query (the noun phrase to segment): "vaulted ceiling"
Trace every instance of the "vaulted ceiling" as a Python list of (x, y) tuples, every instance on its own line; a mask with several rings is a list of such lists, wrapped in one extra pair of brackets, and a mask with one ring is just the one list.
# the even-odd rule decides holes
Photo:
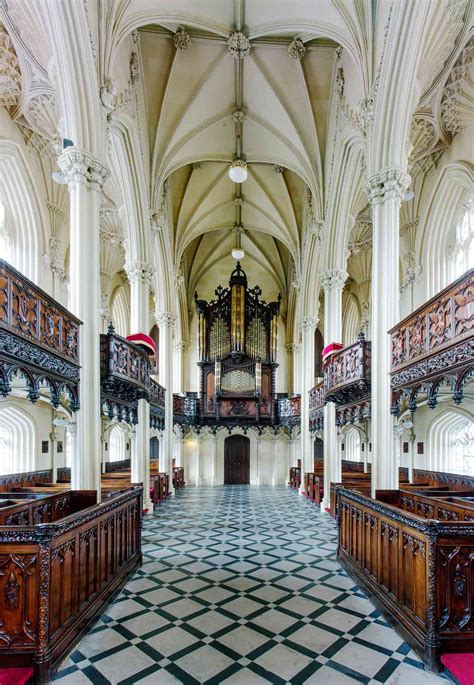
[[(140, 54), (143, 71), (152, 178), (156, 188), (167, 178), (172, 203), (175, 263), (183, 268), (189, 296), (199, 287), (200, 279), (212, 269), (220, 281), (223, 262), (231, 268), (230, 253), (236, 239), (235, 224), (243, 225), (242, 246), (246, 253), (244, 268), (268, 276), (272, 291), (286, 293), (300, 259), (305, 184), (310, 188), (318, 204), (322, 195), (324, 159), (336, 42), (319, 39), (306, 44), (304, 61), (290, 57), (288, 47), (295, 35), (286, 33), (252, 42), (250, 54), (243, 59), (235, 59), (227, 48), (227, 39), (185, 28), (192, 40), (188, 50), (176, 50), (173, 34), (160, 25), (140, 28)], [(228, 166), (236, 155), (236, 127), (240, 125), (242, 154), (248, 162), (248, 180), (239, 187), (228, 178)]]

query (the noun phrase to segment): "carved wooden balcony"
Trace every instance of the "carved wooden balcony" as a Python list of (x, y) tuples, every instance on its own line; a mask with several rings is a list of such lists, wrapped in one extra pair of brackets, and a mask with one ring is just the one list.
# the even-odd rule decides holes
[(67, 398), (71, 411), (76, 411), (79, 406), (79, 329), (81, 322), (61, 305), (25, 277), (4, 260), (0, 260), (0, 395), (7, 396), (11, 391), (11, 383), (14, 376), (18, 373), (22, 374), (26, 383), (28, 398), (33, 402), (39, 399), (40, 384), (46, 383), (50, 387), (52, 405), (57, 406)]
[(371, 343), (365, 340), (364, 334), (360, 333), (357, 341), (351, 345), (342, 349), (331, 357), (324, 370), (324, 388), (326, 401), (332, 401), (339, 405), (349, 404), (355, 402), (369, 394), (370, 390), (371, 362)]
[(141, 398), (150, 399), (150, 362), (147, 353), (131, 342), (116, 334), (111, 324), (106, 335), (100, 335), (101, 357), (101, 391), (104, 396), (113, 397), (125, 403), (134, 403)]
[(450, 386), (453, 399), (456, 403), (462, 402), (465, 383), (472, 377), (474, 366), (474, 269), (471, 269), (402, 321), (390, 331), (392, 356), (391, 382), (393, 391), (392, 404), (392, 412), (398, 414), (400, 407), (400, 402), (403, 397), (407, 399), (410, 410), (415, 411), (417, 394), (421, 391), (427, 395), (429, 407), (436, 407), (440, 385), (446, 381)]
[(166, 390), (156, 381), (151, 376), (149, 380), (150, 398), (150, 427), (160, 430), (164, 430), (165, 410), (165, 396)]
[(324, 424), (324, 406), (325, 404), (324, 387), (323, 381), (321, 381), (309, 391), (309, 417), (310, 431), (319, 431), (323, 430)]
[(277, 400), (277, 415), (278, 423), (283, 426), (291, 427), (299, 425), (301, 420), (301, 395), (295, 395), (290, 397), (279, 397)]
[(173, 423), (184, 426), (195, 425), (199, 422), (199, 401), (197, 397), (187, 395), (175, 394), (173, 396)]

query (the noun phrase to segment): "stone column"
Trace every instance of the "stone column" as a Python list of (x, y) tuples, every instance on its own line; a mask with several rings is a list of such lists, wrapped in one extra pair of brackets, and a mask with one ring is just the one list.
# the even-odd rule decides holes
[[(130, 316), (131, 333), (149, 333), (149, 313), (150, 281), (155, 269), (146, 263), (136, 260), (126, 261), (124, 266), (130, 285), (130, 297), (131, 301)], [(143, 497), (143, 505), (145, 509), (151, 509), (152, 505), (149, 494), (150, 472), (150, 406), (147, 399), (138, 399), (137, 414), (138, 422), (136, 428), (135, 452), (131, 460), (131, 474), (132, 482), (143, 483), (144, 490)]]
[(213, 486), (217, 485), (217, 434), (213, 434), (211, 437), (211, 457), (213, 466), (212, 477), (212, 484)]
[(409, 450), (408, 477), (409, 483), (414, 483), (414, 477), (413, 473), (414, 469), (414, 455), (416, 436), (412, 429), (410, 432), (409, 441)]
[(389, 330), (399, 321), (399, 215), (401, 199), (411, 180), (409, 175), (401, 167), (389, 167), (368, 178), (366, 188), (372, 206), (373, 222), (372, 283), (372, 371), (371, 410), (372, 432), (372, 496), (376, 489), (398, 489), (398, 466), (396, 461), (392, 431), (390, 374), (391, 364), (391, 352)]
[(170, 487), (170, 491), (173, 492), (172, 479), (173, 427), (173, 333), (176, 320), (176, 316), (169, 312), (160, 311), (156, 311), (155, 316), (160, 335), (159, 356), (159, 372), (160, 384), (163, 385), (166, 391), (165, 396), (165, 424), (163, 433), (162, 450), (160, 453), (160, 467), (162, 471), (169, 473)]
[[(322, 276), (321, 283), (325, 293), (324, 312), (324, 345), (342, 342), (342, 293), (348, 274), (343, 270), (329, 270)], [(341, 464), (338, 451), (336, 417), (336, 405), (329, 401), (324, 408), (324, 495), (320, 510), (325, 511), (330, 505), (330, 482), (341, 482)]]
[(185, 359), (185, 355), (189, 347), (189, 343), (186, 340), (175, 343), (174, 349), (175, 347), (176, 371), (176, 377), (174, 387), (175, 392), (185, 393), (186, 389), (185, 368), (186, 368)]
[(81, 368), (80, 407), (76, 419), (78, 428), (76, 444), (71, 471), (71, 484), (73, 489), (96, 489), (100, 492), (100, 457), (101, 435), (100, 398), (100, 322), (99, 233), (99, 195), (109, 173), (105, 165), (86, 151), (71, 146), (58, 158), (59, 165), (67, 180), (70, 196), (70, 309), (83, 323), (80, 330), (79, 361)]
[[(51, 462), (52, 480), (53, 484), (57, 482), (57, 442), (58, 438), (56, 426), (52, 422), (50, 436), (49, 434), (51, 449)], [(54, 411), (53, 416), (54, 418)]]
[(302, 438), (301, 443), (302, 447), (301, 464), (301, 481), (300, 492), (304, 492), (304, 474), (314, 470), (313, 445), (309, 428), (309, 393), (314, 384), (314, 346), (315, 330), (318, 320), (314, 317), (305, 317), (299, 321), (299, 325), (302, 335), (302, 342), (301, 346), (302, 350), (301, 361), (302, 365), (301, 407), (301, 434)]
[(294, 380), (295, 368), (295, 356), (297, 353), (297, 345), (291, 343), (285, 345), (285, 349), (287, 354), (287, 389), (289, 394), (295, 393), (295, 384)]

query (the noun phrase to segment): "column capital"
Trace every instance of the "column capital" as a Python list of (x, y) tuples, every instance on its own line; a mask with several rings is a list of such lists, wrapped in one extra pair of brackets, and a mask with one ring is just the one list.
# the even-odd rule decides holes
[(179, 341), (174, 344), (176, 351), (181, 351), (186, 352), (189, 348), (189, 341)]
[(295, 343), (289, 343), (284, 345), (287, 353), (290, 354), (298, 353), (299, 349), (299, 345)]
[(334, 289), (343, 289), (345, 283), (348, 277), (348, 273), (344, 270), (335, 269), (329, 270), (323, 273), (321, 277), (321, 284), (325, 292)]
[(373, 205), (384, 203), (387, 199), (393, 198), (401, 201), (404, 193), (408, 188), (411, 182), (411, 178), (404, 168), (397, 166), (391, 166), (383, 169), (366, 180), (365, 189), (368, 195), (370, 203)]
[(310, 316), (306, 316), (301, 318), (298, 323), (299, 323), (299, 329), (302, 331), (310, 330), (311, 329), (315, 329), (318, 323), (318, 319), (315, 317)]
[(170, 327), (170, 328), (174, 326), (177, 318), (174, 314), (164, 311), (155, 311), (155, 318), (158, 325)]
[(125, 263), (124, 268), (127, 274), (128, 279), (130, 283), (140, 282), (149, 284), (154, 273), (155, 269), (150, 265), (148, 263), (137, 260), (130, 260)]
[(108, 167), (88, 152), (82, 149), (75, 147), (69, 147), (59, 156), (58, 161), (59, 166), (65, 177), (69, 188), (73, 187), (78, 183), (84, 184), (88, 189), (100, 191), (110, 174)]

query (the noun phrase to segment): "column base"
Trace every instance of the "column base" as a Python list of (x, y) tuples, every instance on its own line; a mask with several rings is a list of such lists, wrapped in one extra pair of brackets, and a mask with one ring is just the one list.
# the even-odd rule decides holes
[(323, 498), (320, 505), (320, 509), (322, 513), (329, 514), (330, 502), (325, 499), (327, 498)]
[(150, 498), (149, 497), (147, 498), (143, 498), (143, 511), (149, 513), (147, 514), (153, 513), (154, 506)]

